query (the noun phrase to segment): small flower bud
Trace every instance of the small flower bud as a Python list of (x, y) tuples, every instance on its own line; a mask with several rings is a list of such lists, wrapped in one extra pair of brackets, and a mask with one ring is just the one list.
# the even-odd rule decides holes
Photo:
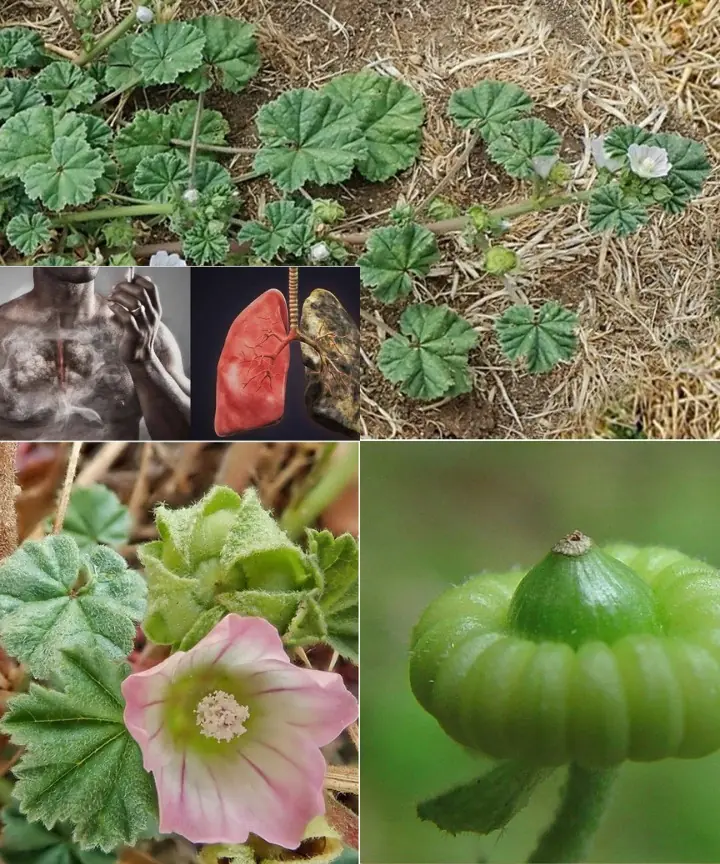
[(310, 260), (314, 263), (319, 263), (326, 260), (330, 257), (330, 251), (326, 243), (320, 242), (315, 244), (310, 248), (309, 255)]
[(194, 188), (188, 188), (183, 194), (183, 198), (187, 203), (194, 204), (198, 201), (200, 196), (198, 190)]
[(477, 232), (483, 233), (489, 230), (491, 226), (491, 218), (489, 212), (485, 207), (478, 205), (474, 205), (469, 208), (467, 212), (473, 226)]
[(551, 182), (558, 186), (565, 186), (572, 177), (572, 168), (564, 162), (558, 161), (553, 166), (549, 173), (548, 178)]
[(149, 7), (145, 6), (138, 6), (136, 10), (136, 18), (139, 23), (144, 24), (150, 24), (154, 19), (154, 13)]
[(486, 272), (492, 275), (502, 276), (516, 269), (518, 265), (518, 256), (514, 251), (506, 247), (500, 246), (494, 246), (486, 251), (483, 261), (483, 265)]

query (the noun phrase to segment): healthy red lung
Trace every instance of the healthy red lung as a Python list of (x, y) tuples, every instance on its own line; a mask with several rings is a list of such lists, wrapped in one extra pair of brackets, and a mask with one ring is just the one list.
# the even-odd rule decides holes
[(224, 436), (247, 430), (259, 428), (279, 421), (283, 416), (287, 378), (290, 360), (290, 350), (287, 341), (289, 320), (287, 303), (281, 291), (270, 289), (255, 300), (237, 316), (227, 335), (217, 368), (215, 431), (217, 435)]

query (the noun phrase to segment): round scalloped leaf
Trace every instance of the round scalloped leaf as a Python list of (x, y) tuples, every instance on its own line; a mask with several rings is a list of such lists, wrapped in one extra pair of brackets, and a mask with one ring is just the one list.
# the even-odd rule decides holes
[(138, 83), (141, 78), (136, 66), (131, 47), (136, 37), (128, 35), (115, 42), (109, 49), (105, 73), (105, 84), (113, 91), (126, 90)]
[(513, 84), (491, 80), (486, 80), (473, 87), (455, 91), (451, 96), (448, 108), (450, 116), (462, 128), (478, 129), (484, 140), (488, 143), (504, 133), (508, 123), (521, 118), (532, 111), (533, 102), (524, 90)]
[(187, 231), (183, 235), (182, 239), (184, 256), (200, 266), (211, 264), (223, 264), (230, 250), (227, 227), (218, 220), (217, 222), (204, 223), (199, 221)]
[(258, 133), (263, 145), (255, 157), (254, 166), (257, 172), (270, 175), (273, 182), (284, 191), (295, 191), (310, 182), (322, 185), (341, 182), (349, 178), (356, 162), (365, 156), (364, 136), (356, 120), (346, 114), (343, 104), (321, 92), (305, 89), (296, 89), (284, 93), (277, 99), (262, 106), (257, 116)]
[(31, 255), (51, 240), (52, 223), (43, 213), (36, 213), (31, 215), (19, 214), (13, 217), (9, 222), (5, 231), (8, 240), (12, 246), (25, 255)]
[(121, 167), (121, 175), (124, 179), (129, 180), (142, 160), (146, 157), (169, 151), (171, 149), (170, 140), (174, 137), (173, 132), (174, 125), (172, 119), (155, 111), (141, 109), (135, 113), (134, 117), (130, 124), (119, 131), (115, 139), (114, 154)]
[(250, 241), (254, 254), (264, 261), (269, 262), (282, 250), (297, 256), (301, 255), (311, 243), (314, 237), (312, 209), (301, 207), (291, 201), (279, 201), (268, 204), (265, 210), (265, 220), (267, 224), (256, 221), (247, 222), (238, 234), (239, 242)]
[(77, 116), (82, 119), (85, 125), (87, 137), (87, 142), (91, 147), (103, 150), (108, 148), (112, 140), (113, 132), (109, 125), (100, 118), (90, 114), (78, 113)]
[(175, 82), (180, 74), (197, 68), (202, 62), (205, 37), (199, 29), (186, 22), (172, 21), (171, 22), (154, 24), (134, 39), (131, 45), (131, 53), (137, 70), (145, 84), (166, 84)]
[(532, 159), (539, 156), (552, 156), (557, 154), (562, 142), (559, 134), (543, 121), (536, 118), (528, 118), (510, 122), (503, 130), (502, 134), (490, 142), (488, 152), (492, 159), (502, 165), (510, 176), (528, 180), (536, 175)]
[(649, 142), (651, 134), (637, 126), (626, 125), (614, 128), (604, 139), (603, 144), (603, 148), (606, 154), (612, 158), (625, 158), (630, 145), (635, 144), (641, 145)]
[(469, 323), (446, 306), (431, 307), (425, 304), (417, 304), (406, 309), (400, 320), (400, 327), (403, 335), (397, 335), (384, 342), (378, 355), (378, 368), (389, 381), (400, 384), (402, 393), (415, 399), (430, 400), (459, 395), (470, 391), (473, 386), (468, 367), (468, 353), (477, 344), (477, 335)]
[(187, 161), (175, 153), (163, 153), (146, 157), (141, 161), (136, 170), (133, 181), (133, 188), (138, 196), (152, 201), (168, 202), (178, 197), (188, 186), (190, 182), (190, 172)]
[(425, 113), (422, 97), (405, 84), (392, 78), (368, 70), (358, 73), (339, 76), (326, 85), (323, 92), (342, 103), (345, 116), (356, 118), (365, 139), (367, 153), (357, 161), (357, 168), (363, 176), (372, 181), (383, 181), (413, 164), (420, 151)]
[(614, 183), (605, 186), (593, 189), (588, 208), (588, 218), (591, 230), (597, 232), (608, 230), (613, 230), (620, 236), (626, 236), (636, 231), (648, 221), (649, 215), (645, 207), (637, 200), (624, 195), (622, 189)]
[(223, 16), (203, 15), (191, 22), (202, 32), (205, 38), (205, 46), (203, 52), (204, 65), (183, 76), (180, 83), (197, 94), (212, 87), (213, 79), (217, 79), (223, 88), (235, 93), (239, 93), (259, 70), (261, 61), (255, 37), (255, 27), (244, 21)]
[(660, 133), (653, 136), (653, 144), (662, 147), (666, 150), (671, 166), (670, 172), (664, 179), (673, 196), (662, 203), (664, 208), (672, 213), (680, 213), (684, 208), (688, 201), (700, 194), (702, 187), (710, 172), (710, 166), (705, 148), (701, 143), (675, 134)]
[(105, 166), (102, 155), (93, 149), (85, 142), (75, 138), (60, 137), (52, 144), (50, 160), (44, 163), (37, 163), (29, 168), (24, 177), (24, 181), (27, 193), (31, 198), (39, 198), (49, 209), (58, 212), (69, 206), (76, 206), (88, 202), (94, 197), (96, 182), (103, 174)]
[(195, 174), (195, 186), (201, 193), (210, 190), (232, 187), (232, 181), (231, 176), (227, 169), (219, 163), (208, 160), (197, 164)]
[(47, 163), (51, 156), (52, 145), (59, 138), (72, 138), (79, 145), (85, 143), (87, 135), (86, 124), (80, 116), (72, 112), (65, 113), (49, 106), (39, 106), (21, 112), (8, 120), (0, 129), (0, 175), (7, 177), (19, 177), (24, 180), (28, 169), (38, 163)]
[(44, 44), (39, 34), (29, 28), (19, 27), (11, 27), (9, 28), (0, 28), (0, 70), (17, 68), (26, 69), (42, 65), (45, 61)]
[(98, 86), (94, 79), (74, 64), (67, 61), (57, 61), (50, 64), (38, 73), (35, 79), (37, 86), (41, 93), (48, 95), (57, 109), (67, 111), (79, 106), (92, 103), (97, 95)]
[(7, 120), (22, 111), (45, 104), (44, 99), (32, 79), (6, 78), (0, 80), (0, 121)]
[(514, 306), (504, 312), (495, 322), (495, 328), (502, 351), (508, 359), (515, 360), (525, 356), (528, 373), (542, 373), (550, 371), (559, 361), (570, 359), (573, 355), (576, 345), (575, 331), (578, 319), (576, 314), (554, 302), (548, 302), (537, 312), (529, 306)]
[(379, 228), (372, 232), (367, 242), (366, 251), (358, 260), (362, 283), (372, 289), (374, 295), (383, 302), (389, 303), (409, 294), (412, 289), (412, 276), (426, 276), (432, 265), (440, 257), (435, 235), (422, 226), (412, 223), (404, 225)]
[[(190, 100), (183, 100), (173, 104), (169, 110), (168, 115), (172, 122), (172, 138), (189, 141), (192, 137), (197, 109), (197, 102)], [(198, 137), (199, 144), (225, 145), (229, 131), (229, 124), (220, 112), (210, 109), (203, 109)], [(198, 158), (213, 158), (208, 154), (198, 153)]]

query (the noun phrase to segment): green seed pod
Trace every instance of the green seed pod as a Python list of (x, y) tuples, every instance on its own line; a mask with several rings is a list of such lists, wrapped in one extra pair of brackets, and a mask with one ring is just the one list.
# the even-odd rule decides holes
[(572, 168), (566, 163), (558, 160), (552, 167), (548, 176), (549, 181), (559, 186), (564, 186), (572, 179), (573, 173)]
[(519, 261), (517, 254), (512, 250), (506, 247), (500, 246), (494, 246), (487, 250), (483, 259), (483, 266), (486, 272), (492, 275), (501, 276), (506, 274), (516, 269)]
[(411, 687), (419, 702), (454, 740), (499, 759), (518, 759), (545, 767), (573, 762), (589, 768), (609, 767), (625, 760), (650, 761), (671, 757), (692, 758), (704, 756), (720, 748), (720, 573), (712, 567), (673, 550), (614, 546), (602, 551), (577, 532), (558, 544), (546, 558), (524, 576), (522, 572), (478, 576), (444, 593), (427, 608), (413, 634), (410, 668)]

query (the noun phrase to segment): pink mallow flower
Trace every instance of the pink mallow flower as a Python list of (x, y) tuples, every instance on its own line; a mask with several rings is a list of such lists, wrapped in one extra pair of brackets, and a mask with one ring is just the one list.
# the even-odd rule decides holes
[(142, 750), (145, 769), (154, 774), (159, 800), (161, 833), (177, 833), (196, 843), (244, 843), (251, 832), (270, 842), (292, 850), (300, 845), (308, 822), (325, 811), (323, 791), (326, 763), (320, 748), (334, 740), (358, 715), (358, 704), (338, 674), (300, 668), (290, 663), (277, 630), (264, 619), (230, 614), (190, 651), (177, 652), (155, 667), (126, 677), (121, 689), (126, 702), (124, 717), (128, 729)]

